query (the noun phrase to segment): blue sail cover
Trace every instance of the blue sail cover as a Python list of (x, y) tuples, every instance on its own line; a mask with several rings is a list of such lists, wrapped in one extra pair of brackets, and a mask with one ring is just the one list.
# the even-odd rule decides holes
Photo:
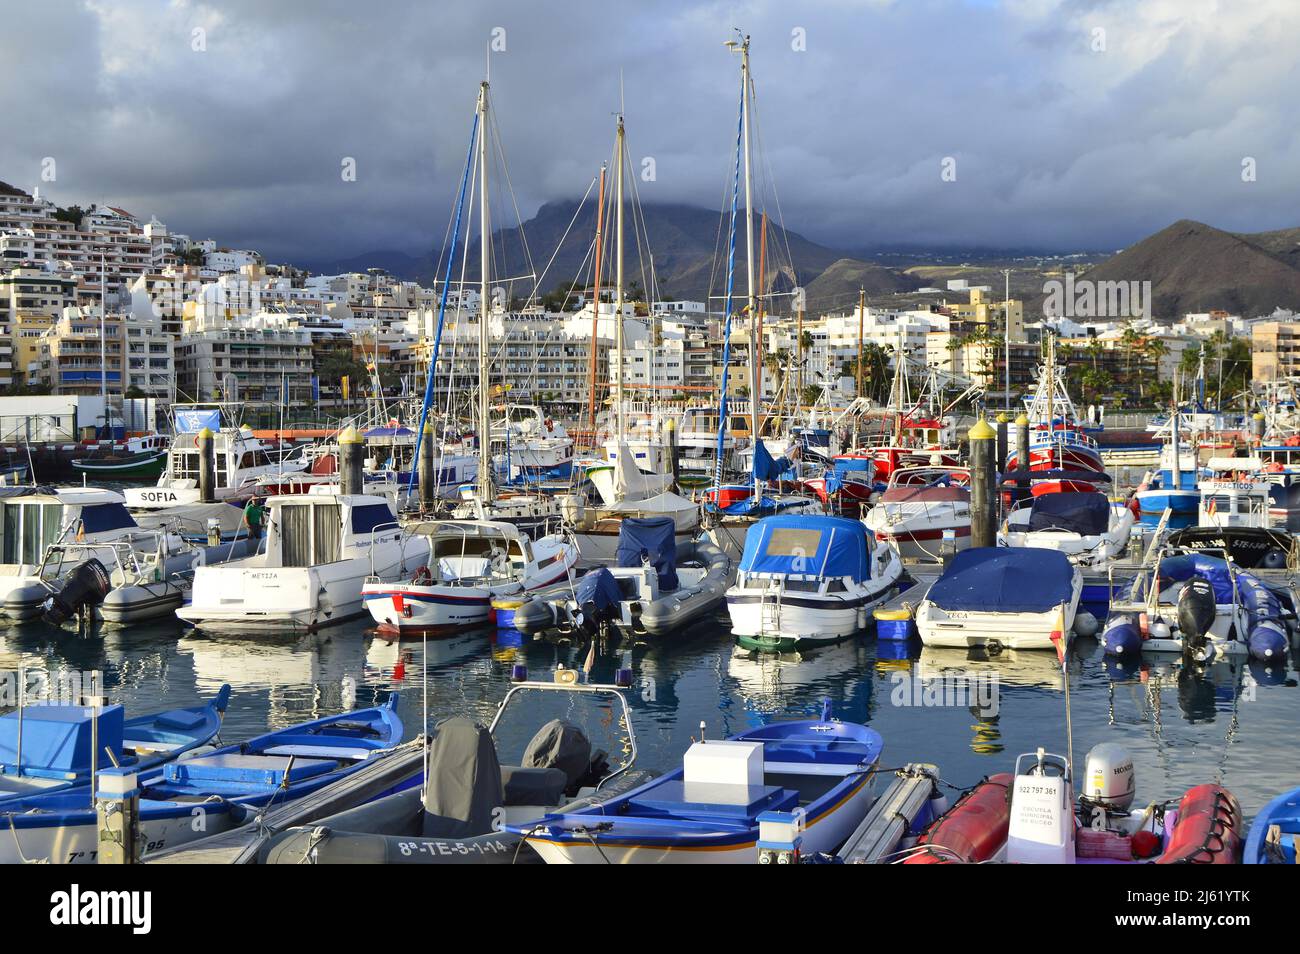
[(791, 462), (786, 456), (774, 460), (762, 440), (758, 440), (754, 447), (752, 472), (757, 480), (776, 480), (792, 468)]
[(1059, 551), (1036, 548), (992, 548), (967, 549), (956, 554), (942, 576), (931, 587), (926, 598), (943, 610), (1018, 613), (1042, 613), (1071, 600), (1073, 576), (1076, 570), (1065, 555)]
[(857, 583), (870, 577), (868, 530), (862, 523), (845, 518), (819, 515), (789, 514), (762, 518), (748, 530), (739, 569), (744, 572), (807, 577), (849, 577)]
[(638, 518), (626, 517), (621, 522), (616, 558), (618, 567), (641, 567), (647, 558), (657, 571), (660, 591), (674, 591), (678, 585), (676, 570), (675, 522), (671, 517)]
[(1057, 492), (1035, 497), (1032, 504), (1028, 530), (1035, 531), (1060, 530), (1074, 532), (1084, 536), (1104, 534), (1110, 527), (1110, 503), (1105, 494), (1093, 492)]

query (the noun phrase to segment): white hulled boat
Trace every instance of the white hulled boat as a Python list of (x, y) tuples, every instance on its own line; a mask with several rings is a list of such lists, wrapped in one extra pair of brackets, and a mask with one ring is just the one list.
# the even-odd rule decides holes
[(270, 499), (265, 548), (260, 554), (214, 567), (199, 567), (195, 572), (191, 603), (176, 612), (179, 617), (203, 629), (262, 630), (288, 629), (310, 631), (364, 614), (361, 589), (368, 577), (389, 582), (404, 578), (429, 561), (429, 541), (400, 530), (391, 501), (381, 497), (340, 494), (331, 487), (321, 487), (306, 495), (281, 495)]
[(1082, 591), (1082, 571), (1059, 551), (1022, 548), (991, 547), (968, 549), (957, 554), (917, 607), (915, 621), (922, 641), (926, 646), (980, 648), (990, 651), (1009, 649), (1052, 649), (1054, 633), (1058, 640), (1068, 640)]
[(885, 491), (864, 518), (864, 522), (876, 535), (877, 540), (894, 545), (904, 559), (938, 561), (946, 544), (954, 551), (966, 549), (970, 546), (971, 526), (969, 471), (961, 468), (917, 467), (894, 470)]
[(411, 526), (410, 532), (428, 539), (431, 552), (428, 564), (419, 567), (409, 581), (392, 582), (368, 578), (361, 592), (367, 609), (383, 632), (439, 632), (488, 623), (493, 598), (521, 595), (567, 580), (578, 558), (577, 548), (561, 534), (551, 534), (532, 542), (513, 525), (502, 521), (437, 521)]
[(1111, 503), (1104, 493), (1085, 491), (1063, 491), (1034, 497), (1020, 503), (1009, 512), (998, 535), (1001, 546), (1051, 549), (1062, 553), (1079, 566), (1100, 567), (1122, 554), (1127, 549), (1135, 519), (1130, 507)]
[(892, 546), (877, 541), (861, 521), (822, 515), (777, 515), (757, 521), (748, 534), (735, 585), (726, 591), (727, 605), (737, 642), (744, 648), (782, 651), (835, 642), (867, 629), (873, 608), (893, 594), (902, 572), (902, 561)]

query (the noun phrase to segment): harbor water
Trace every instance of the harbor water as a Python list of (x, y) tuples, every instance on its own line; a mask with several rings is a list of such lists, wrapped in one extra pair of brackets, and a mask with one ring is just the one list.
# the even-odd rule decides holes
[[(362, 621), (340, 624), (313, 635), (245, 638), (201, 634), (177, 622), (98, 628), (86, 636), (36, 622), (0, 630), (0, 671), (28, 671), (28, 686), (56, 686), (61, 674), (101, 671), (106, 696), (133, 714), (193, 704), (214, 697), (224, 681), (234, 687), (221, 738), (232, 742), (293, 723), (367, 705), (398, 691), (407, 738), (418, 734), (424, 721), (423, 690), (427, 684), (428, 720), (464, 714), (488, 723), (508, 689), (513, 666), (526, 665), (532, 678), (549, 678), (555, 667), (589, 668), (592, 681), (611, 682), (618, 667), (631, 667), (635, 680), (628, 694), (641, 768), (663, 771), (673, 767), (694, 738), (720, 738), (772, 720), (818, 714), (827, 698), (836, 717), (870, 724), (884, 736), (884, 766), (920, 761), (936, 763), (945, 781), (963, 788), (992, 773), (1010, 770), (1017, 755), (1040, 747), (1066, 754), (1064, 679), (1053, 652), (1005, 652), (992, 659), (969, 658), (966, 652), (884, 641), (870, 634), (799, 656), (767, 656), (736, 651), (725, 614), (659, 645), (541, 641), (491, 629), (427, 641), (382, 639)], [(1104, 657), (1094, 639), (1079, 638), (1068, 657), (1076, 769), (1091, 746), (1104, 741), (1122, 743), (1137, 764), (1139, 801), (1175, 799), (1192, 784), (1220, 780), (1238, 796), (1248, 817), (1294, 781), (1294, 763), (1277, 755), (1286, 750), (1294, 731), (1297, 676), (1285, 663), (1269, 669), (1257, 663), (1221, 662), (1202, 674), (1182, 669), (1178, 658), (1125, 670)], [(504, 760), (515, 757), (541, 721), (560, 714), (594, 727), (592, 741), (617, 756), (628, 743), (615, 711), (569, 712), (554, 707), (588, 704), (535, 698), (511, 708), (498, 733)]]

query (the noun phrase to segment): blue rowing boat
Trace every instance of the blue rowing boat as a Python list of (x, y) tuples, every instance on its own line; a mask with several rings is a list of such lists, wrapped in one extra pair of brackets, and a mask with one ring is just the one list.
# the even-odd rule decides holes
[(36, 703), (0, 716), (0, 808), (17, 799), (34, 808), (50, 796), (90, 786), (93, 749), (97, 750), (96, 771), (117, 765), (138, 772), (147, 771), (211, 741), (219, 731), (232, 688), (226, 683), (211, 702), (201, 706), (173, 709), (128, 719), (121, 704), (98, 707)]
[(686, 751), (681, 768), (602, 804), (570, 813), (548, 814), (530, 823), (506, 826), (506, 830), (524, 837), (547, 863), (640, 864), (673, 863), (756, 863), (760, 854), (760, 827), (771, 824), (799, 832), (798, 850), (804, 854), (835, 851), (854, 830), (872, 804), (875, 773), (883, 743), (879, 733), (866, 726), (826, 719), (779, 722), (738, 734), (726, 740), (697, 742)]
[(1246, 840), (1242, 861), (1246, 864), (1286, 864), (1294, 866), (1297, 862), (1297, 840), (1300, 836), (1300, 788), (1296, 788), (1273, 799), (1258, 814), (1253, 821)]
[[(206, 754), (166, 763), (138, 777), (140, 830), (145, 854), (219, 834), (249, 820), (257, 811), (302, 797), (344, 778), (400, 741), (404, 727), (396, 712), (396, 693), (381, 706), (322, 718), (261, 735), (243, 743), (225, 746)], [(37, 801), (20, 797), (0, 805), (0, 863), (47, 861), (53, 863), (96, 863), (98, 835), (96, 816), (88, 789), (43, 796)]]

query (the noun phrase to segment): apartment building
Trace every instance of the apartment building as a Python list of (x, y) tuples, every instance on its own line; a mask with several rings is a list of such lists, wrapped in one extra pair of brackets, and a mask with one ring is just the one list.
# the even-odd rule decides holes
[(1252, 360), (1253, 379), (1257, 382), (1273, 382), (1300, 374), (1300, 322), (1256, 322), (1251, 328)]
[(313, 398), (312, 340), (308, 330), (294, 326), (287, 315), (262, 314), (242, 322), (227, 322), (223, 319), (195, 319), (186, 322), (184, 334), (175, 347), (176, 391), (180, 401), (232, 401), (256, 403), (311, 405)]
[(174, 377), (174, 343), (155, 316), (142, 320), (127, 314), (109, 314), (102, 322), (97, 309), (70, 306), (40, 337), (40, 380), (56, 395), (96, 395), (102, 392), (171, 400)]

